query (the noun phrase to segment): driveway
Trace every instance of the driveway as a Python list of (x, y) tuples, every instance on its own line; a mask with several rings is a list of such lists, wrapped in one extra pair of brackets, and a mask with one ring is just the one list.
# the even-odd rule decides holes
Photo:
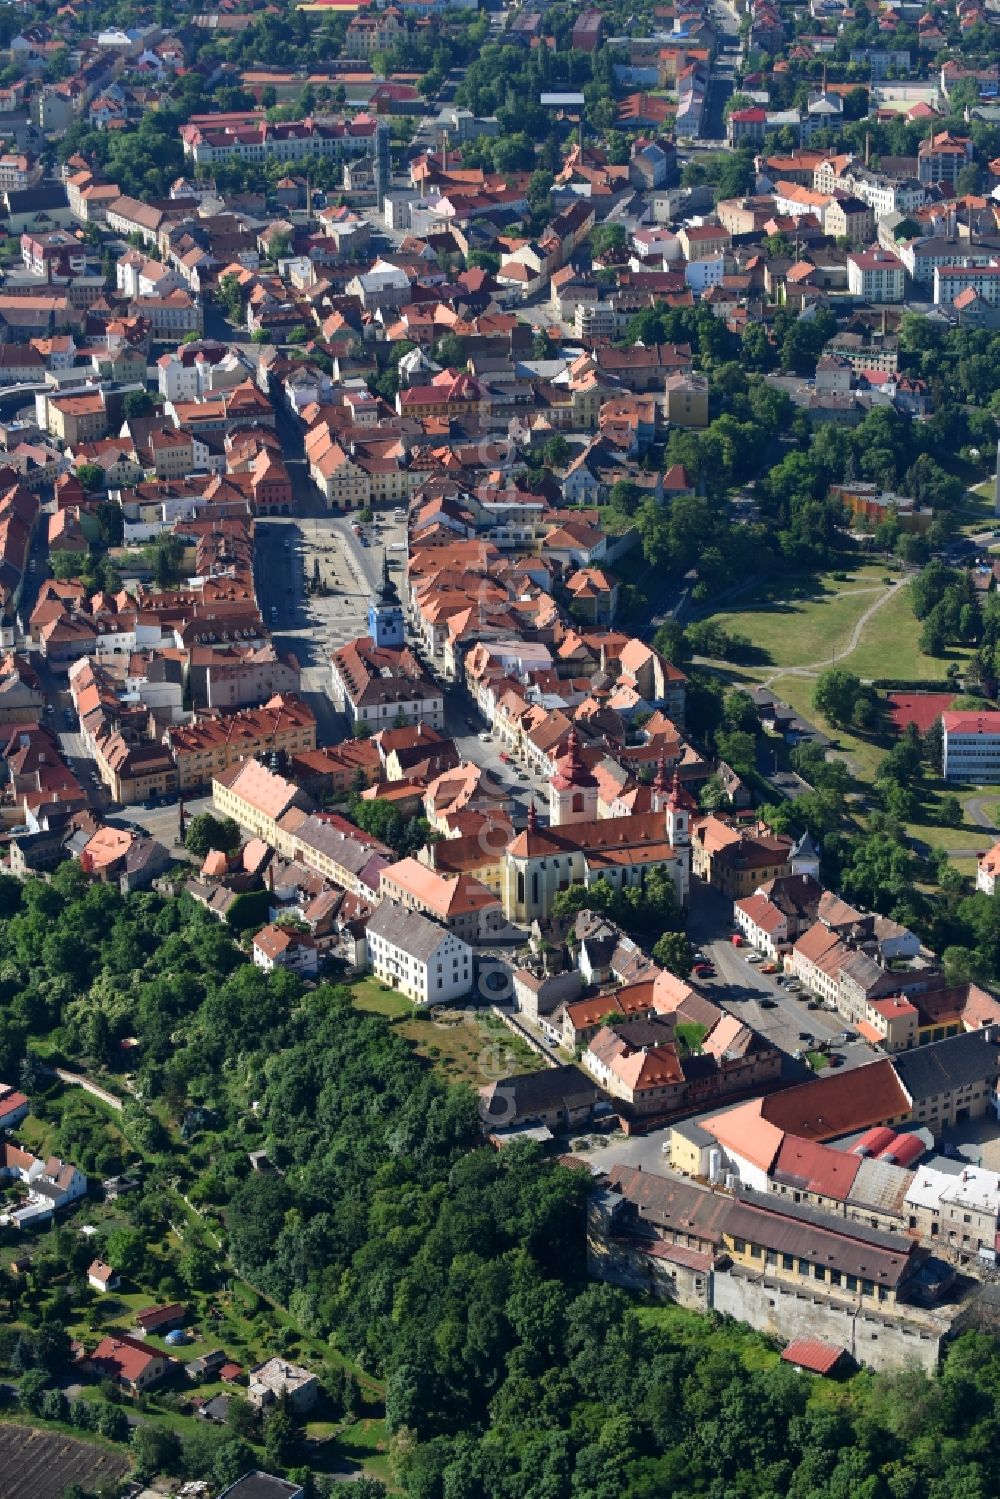
[(994, 815), (986, 807), (987, 803), (996, 803), (996, 790), (975, 796), (968, 799), (965, 804), (965, 811), (969, 820), (985, 830), (996, 833), (997, 827)]

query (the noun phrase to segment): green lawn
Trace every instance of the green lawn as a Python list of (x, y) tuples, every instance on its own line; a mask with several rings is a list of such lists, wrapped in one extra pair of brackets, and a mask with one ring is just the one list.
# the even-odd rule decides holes
[(994, 513), (994, 484), (991, 479), (971, 489), (967, 490), (962, 503), (955, 515), (960, 531), (966, 534), (975, 534), (989, 529), (995, 525), (1000, 526)]
[(414, 1014), (414, 1006), (405, 996), (384, 986), (373, 978), (365, 978), (352, 981), (350, 985), (355, 1005), (360, 1009), (381, 1015), (393, 1020), (408, 1018)]
[(17, 1128), (18, 1141), (28, 1150), (40, 1157), (46, 1157), (54, 1152), (54, 1139), (58, 1125), (53, 1121), (43, 1120), (30, 1112)]
[[(967, 816), (959, 828), (943, 826), (937, 821), (936, 814), (941, 798), (954, 790), (942, 782), (934, 786), (931, 793), (925, 800), (920, 818), (907, 825), (907, 833), (911, 838), (932, 849), (942, 849), (950, 855), (949, 860), (963, 875), (975, 875), (978, 855), (988, 850), (996, 839), (996, 834), (971, 821)], [(982, 798), (984, 809), (990, 815), (1000, 818), (1000, 796)], [(959, 798), (964, 808), (971, 799), (979, 800), (981, 794), (975, 790), (962, 793)]]
[(921, 623), (914, 617), (909, 589), (899, 587), (895, 597), (882, 607), (863, 629), (857, 650), (844, 660), (844, 665), (863, 679), (877, 678), (943, 680), (949, 661), (964, 662), (974, 653), (970, 647), (953, 647), (944, 658), (929, 657), (919, 649)]
[(845, 571), (845, 576), (838, 580), (831, 573), (770, 579), (743, 597), (732, 609), (722, 608), (714, 615), (725, 628), (749, 638), (762, 658), (748, 672), (755, 679), (776, 668), (821, 665), (848, 650), (852, 630), (860, 617), (886, 589), (881, 579), (887, 575), (884, 563), (864, 563)]
[[(363, 1465), (365, 1472), (393, 1487), (387, 1452), (389, 1439), (384, 1420), (364, 1416), (353, 1425), (342, 1431), (336, 1443), (331, 1449), (331, 1458), (335, 1460), (345, 1458)], [(317, 1466), (322, 1471), (321, 1462)]]

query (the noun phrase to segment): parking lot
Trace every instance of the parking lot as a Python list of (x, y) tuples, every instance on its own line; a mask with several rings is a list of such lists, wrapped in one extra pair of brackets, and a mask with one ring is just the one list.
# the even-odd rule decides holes
[[(695, 981), (710, 999), (748, 1023), (795, 1062), (794, 1053), (830, 1047), (840, 1067), (857, 1067), (873, 1060), (875, 1055), (868, 1043), (855, 1039), (834, 1042), (844, 1032), (844, 1022), (838, 1014), (819, 1005), (802, 991), (798, 993), (778, 982), (779, 974), (761, 972), (766, 963), (753, 961), (750, 948), (732, 946), (732, 902), (697, 879), (693, 879), (689, 936), (711, 961), (715, 974)], [(804, 1062), (796, 1062), (806, 1077)]]

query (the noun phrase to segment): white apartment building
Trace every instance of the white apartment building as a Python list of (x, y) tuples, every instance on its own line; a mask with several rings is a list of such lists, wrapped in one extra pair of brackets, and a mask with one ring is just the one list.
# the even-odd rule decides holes
[(971, 712), (967, 711), (952, 711), (942, 714), (943, 742), (943, 777), (948, 781), (975, 784), (1000, 782), (1000, 711)]
[(933, 285), (935, 271), (939, 268), (992, 264), (996, 257), (996, 250), (991, 248), (974, 248), (969, 241), (955, 237), (929, 236), (900, 246), (898, 253), (907, 272), (916, 283)]
[(878, 220), (896, 211), (906, 216), (924, 204), (926, 193), (924, 186), (914, 179), (896, 179), (869, 171), (862, 166), (853, 165), (833, 184), (836, 189), (846, 191), (871, 207)]
[(367, 929), (368, 955), (375, 977), (421, 1006), (463, 999), (471, 993), (473, 981), (472, 949), (467, 943), (425, 916), (390, 901), (383, 901), (369, 921)]
[(895, 254), (878, 247), (848, 255), (847, 260), (849, 293), (872, 303), (895, 303), (903, 300), (905, 289), (905, 271), (902, 263)]
[(969, 264), (943, 267), (938, 265), (934, 271), (934, 291), (933, 298), (935, 305), (954, 306), (957, 300), (964, 292), (971, 291), (983, 302), (990, 306), (1000, 305), (1000, 263), (995, 262), (985, 265), (970, 262)]
[(724, 252), (715, 252), (707, 254), (698, 254), (696, 258), (686, 263), (684, 270), (685, 281), (696, 293), (700, 293), (713, 286), (721, 285), (725, 274), (726, 262)]

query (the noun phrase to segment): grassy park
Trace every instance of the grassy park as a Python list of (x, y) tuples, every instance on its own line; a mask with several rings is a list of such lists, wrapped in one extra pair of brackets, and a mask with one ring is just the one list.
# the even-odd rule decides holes
[(889, 678), (901, 680), (943, 680), (949, 663), (955, 661), (961, 664), (974, 654), (973, 647), (953, 646), (944, 657), (930, 657), (921, 650), (919, 644), (921, 624), (914, 616), (908, 590), (902, 586), (863, 629), (857, 649), (842, 663), (864, 680), (875, 678)]
[(849, 650), (853, 630), (863, 615), (887, 590), (885, 566), (882, 562), (855, 567), (835, 578), (832, 573), (768, 580), (740, 599), (738, 607), (721, 610), (714, 616), (726, 630), (748, 638), (758, 658), (743, 674), (759, 681), (776, 669), (809, 667), (818, 663), (820, 667)]

